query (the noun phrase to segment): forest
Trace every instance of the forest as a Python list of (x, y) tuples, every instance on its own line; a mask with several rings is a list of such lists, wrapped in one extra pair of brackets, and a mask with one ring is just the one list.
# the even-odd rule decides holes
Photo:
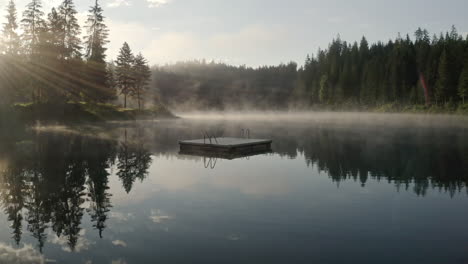
[(431, 110), (466, 110), (465, 99), (468, 95), (468, 39), (457, 33), (456, 27), (452, 27), (451, 31), (431, 36), (427, 30), (419, 28), (415, 31), (413, 39), (408, 35), (391, 40), (386, 43), (380, 42), (370, 44), (364, 36), (360, 42), (349, 43), (338, 37), (331, 42), (327, 49), (319, 49), (315, 54), (306, 56), (304, 65), (299, 67), (295, 62), (284, 64), (254, 68), (243, 66), (232, 66), (220, 63), (201, 61), (180, 62), (171, 65), (153, 66), (152, 89), (157, 89), (162, 101), (171, 107), (190, 110), (197, 109), (304, 109), (367, 110), (388, 108), (398, 110), (412, 109)]
[(31, 113), (41, 112), (41, 117), (54, 115), (57, 109), (61, 109), (68, 120), (77, 115), (90, 115), (89, 120), (104, 120), (117, 115), (106, 115), (110, 110), (119, 113), (129, 110), (157, 109), (169, 116), (167, 108), (177, 110), (220, 110), (239, 109), (276, 110), (296, 109), (305, 110), (344, 110), (435, 111), (468, 112), (468, 107), (464, 100), (468, 95), (468, 39), (457, 32), (455, 25), (449, 32), (431, 35), (426, 29), (418, 28), (413, 35), (399, 36), (387, 42), (369, 43), (364, 36), (360, 42), (349, 43), (337, 36), (328, 47), (306, 56), (303, 66), (292, 62), (254, 68), (243, 65), (235, 66), (219, 62), (198, 60), (151, 66), (141, 53), (135, 55), (128, 43), (124, 43), (117, 58), (108, 58), (106, 54), (109, 34), (102, 8), (98, 0), (89, 9), (86, 25), (80, 26), (76, 17), (77, 13), (73, 0), (65, 0), (46, 15), (39, 0), (31, 0), (19, 18), (14, 1), (10, 0), (6, 10), (6, 21), (3, 25), (0, 49), (0, 105), (28, 108), (21, 113), (28, 119)]
[(3, 26), (0, 50), (0, 102), (3, 106), (16, 104), (16, 106), (46, 105), (54, 111), (58, 108), (63, 110), (68, 105), (75, 103), (75, 108), (88, 104), (98, 105), (108, 103), (107, 111), (111, 105), (119, 105), (118, 97), (123, 97), (123, 108), (127, 108), (127, 97), (136, 102), (139, 111), (144, 108), (143, 94), (147, 91), (151, 75), (148, 62), (141, 53), (134, 55), (128, 44), (124, 43), (116, 60), (107, 58), (106, 54), (109, 34), (102, 8), (97, 0), (94, 5), (90, 7), (83, 35), (77, 19), (77, 12), (73, 0), (64, 0), (57, 8), (53, 7), (46, 16), (43, 10), (41, 0), (31, 0), (25, 9), (21, 17), (18, 17), (15, 1), (10, 0), (7, 6), (6, 15), (6, 22)]

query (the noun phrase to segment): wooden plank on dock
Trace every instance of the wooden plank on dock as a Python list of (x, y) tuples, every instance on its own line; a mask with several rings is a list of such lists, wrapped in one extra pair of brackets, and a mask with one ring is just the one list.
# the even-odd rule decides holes
[(252, 155), (271, 152), (271, 148), (272, 140), (264, 139), (255, 139), (237, 138), (223, 137), (221, 138), (211, 139), (211, 141), (208, 139), (186, 140), (179, 142), (180, 146), (180, 153), (182, 154), (218, 157), (230, 159)]

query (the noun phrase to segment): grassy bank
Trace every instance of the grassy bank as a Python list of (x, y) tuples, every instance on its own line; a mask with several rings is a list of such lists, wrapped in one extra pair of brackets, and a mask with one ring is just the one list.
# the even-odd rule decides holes
[(348, 112), (346, 111), (355, 112), (387, 113), (402, 113), (435, 114), (467, 115), (468, 115), (468, 104), (461, 104), (457, 105), (448, 103), (443, 105), (412, 105), (396, 103), (390, 103), (379, 105), (357, 105), (354, 103), (345, 103), (341, 104), (326, 104), (316, 105), (309, 107), (300, 107), (296, 109), (302, 111), (306, 110), (317, 111)]
[(11, 116), (16, 119), (22, 122), (29, 123), (38, 120), (46, 122), (72, 123), (81, 122), (121, 121), (130, 120), (144, 120), (151, 119), (174, 118), (175, 116), (166, 108), (162, 106), (156, 106), (149, 109), (142, 110), (126, 108), (122, 108), (115, 105), (109, 104), (78, 102), (70, 102), (58, 105), (56, 104), (35, 104), (31, 103), (23, 104), (16, 104), (9, 109)]
[(392, 113), (416, 113), (439, 114), (449, 114), (464, 115), (468, 115), (468, 104), (453, 105), (448, 103), (443, 105), (406, 105), (398, 104), (392, 103), (394, 104), (386, 104), (375, 108), (374, 110), (375, 112)]

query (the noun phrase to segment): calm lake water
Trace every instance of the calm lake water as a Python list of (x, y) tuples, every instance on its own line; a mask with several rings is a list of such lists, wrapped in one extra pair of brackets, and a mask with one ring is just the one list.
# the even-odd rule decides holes
[[(240, 116), (189, 116), (179, 120), (152, 122), (111, 123), (103, 125), (67, 127), (41, 127), (24, 131), (1, 131), (0, 152), (1, 189), (0, 238), (0, 263), (131, 263), (436, 263), (468, 263), (468, 123), (466, 118), (386, 115), (330, 114), (307, 114), (299, 115), (272, 114)], [(200, 138), (204, 131), (226, 136), (239, 136), (241, 128), (249, 128), (253, 138), (270, 138), (274, 140), (272, 153), (232, 160), (179, 155), (178, 140)]]

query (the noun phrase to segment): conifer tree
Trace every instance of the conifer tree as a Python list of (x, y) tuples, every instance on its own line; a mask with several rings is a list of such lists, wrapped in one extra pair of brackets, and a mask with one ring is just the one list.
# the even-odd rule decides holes
[(108, 31), (107, 27), (104, 23), (103, 9), (99, 4), (98, 0), (96, 0), (95, 5), (90, 8), (86, 26), (88, 35), (85, 37), (86, 55), (86, 60), (95, 62), (104, 63), (106, 57), (105, 53), (107, 49), (105, 46), (108, 42)]
[(141, 110), (142, 106), (143, 96), (148, 88), (148, 84), (150, 80), (151, 74), (150, 68), (147, 61), (140, 52), (135, 58), (134, 62), (133, 71), (135, 80), (134, 85), (135, 89), (134, 93), (134, 97), (136, 97), (138, 104), (139, 109)]
[(458, 86), (458, 94), (462, 100), (462, 103), (465, 104), (465, 97), (468, 96), (468, 60), (466, 64), (465, 62), (465, 66), (460, 76), (460, 78)]
[(62, 37), (63, 55), (63, 59), (67, 60), (81, 58), (81, 42), (80, 38), (81, 30), (76, 17), (77, 12), (74, 5), (73, 0), (64, 0), (58, 9), (59, 14), (62, 21), (63, 31)]
[(438, 70), (438, 74), (437, 78), (436, 87), (435, 93), (436, 103), (445, 101), (447, 96), (447, 92), (449, 83), (448, 77), (449, 79), (449, 68), (447, 55), (447, 51), (444, 49), (440, 58)]
[(11, 55), (18, 55), (20, 47), (20, 41), (19, 36), (17, 32), (18, 28), (17, 17), (17, 13), (15, 4), (13, 0), (9, 0), (7, 7), (6, 23), (3, 24), (3, 45), (5, 53)]
[(48, 15), (48, 34), (49, 54), (50, 55), (54, 57), (54, 59), (59, 59), (59, 57), (61, 53), (62, 45), (61, 40), (63, 33), (63, 22), (59, 14), (55, 8), (52, 8), (51, 12)]
[(106, 101), (112, 99), (114, 95), (114, 91), (108, 86), (106, 67), (106, 46), (108, 43), (108, 29), (104, 22), (103, 10), (98, 1), (99, 0), (95, 0), (95, 5), (90, 8), (88, 18), (86, 24), (87, 34), (84, 39), (86, 66), (86, 70), (88, 89), (87, 94), (89, 98), (99, 101)]
[(328, 77), (327, 75), (323, 75), (320, 80), (320, 86), (319, 97), (319, 101), (322, 103), (326, 103), (328, 99), (328, 91), (329, 87), (328, 82)]
[(0, 79), (0, 82), (3, 89), (0, 89), (0, 99), (1, 103), (9, 103), (20, 97), (25, 86), (24, 77), (21, 72), (24, 69), (23, 62), (20, 56), (21, 43), (18, 33), (17, 13), (15, 4), (13, 0), (9, 0), (6, 10), (6, 21), (3, 25), (2, 34), (0, 37), (0, 72), (2, 72), (3, 79)]
[(127, 105), (127, 96), (130, 96), (134, 94), (134, 89), (135, 81), (133, 69), (134, 61), (135, 60), (131, 50), (127, 42), (125, 42), (120, 50), (119, 54), (116, 61), (116, 77), (117, 84), (120, 90), (120, 94), (124, 94), (124, 107), (128, 106)]
[(55, 8), (52, 8), (50, 13), (48, 14), (47, 25), (47, 32), (45, 32), (40, 51), (41, 55), (41, 60), (40, 65), (45, 65), (40, 67), (36, 67), (36, 71), (39, 71), (40, 76), (46, 80), (45, 91), (44, 96), (47, 96), (47, 100), (56, 103), (63, 102), (64, 100), (65, 91), (68, 87), (67, 83), (64, 80), (63, 68), (60, 62), (62, 51), (61, 39), (63, 34), (63, 22), (59, 14)]
[[(73, 0), (64, 0), (58, 8), (58, 12), (61, 23), (60, 28), (60, 33), (57, 37), (60, 42), (60, 49), (59, 47), (60, 54), (59, 58), (61, 63), (61, 67), (60, 71), (63, 77), (63, 85), (67, 91), (67, 97), (78, 98), (82, 92), (87, 92), (82, 88), (87, 85), (82, 81), (83, 77), (83, 69), (81, 40), (80, 38), (81, 30), (76, 17), (77, 12)], [(96, 93), (92, 93), (93, 89), (88, 89), (88, 94), (91, 98)]]
[(23, 51), (27, 56), (29, 63), (28, 68), (30, 82), (29, 83), (32, 93), (31, 98), (33, 102), (41, 101), (43, 89), (43, 83), (40, 77), (42, 74), (41, 70), (44, 68), (40, 64), (44, 62), (41, 59), (41, 51), (44, 51), (47, 31), (45, 20), (43, 18), (44, 14), (42, 10), (42, 4), (40, 0), (33, 0), (26, 6), (26, 10), (23, 13), (23, 19), (21, 20), (22, 30), (23, 28), (22, 41)]
[(116, 66), (114, 62), (115, 61), (109, 61), (111, 62), (107, 63), (107, 86), (112, 89), (116, 89), (117, 85), (116, 76)]
[(23, 32), (22, 38), (23, 44), (25, 51), (28, 55), (33, 56), (38, 52), (41, 34), (45, 31), (45, 22), (43, 18), (44, 14), (42, 10), (42, 4), (40, 0), (32, 0), (26, 7), (26, 9), (23, 13), (23, 19), (21, 20)]

